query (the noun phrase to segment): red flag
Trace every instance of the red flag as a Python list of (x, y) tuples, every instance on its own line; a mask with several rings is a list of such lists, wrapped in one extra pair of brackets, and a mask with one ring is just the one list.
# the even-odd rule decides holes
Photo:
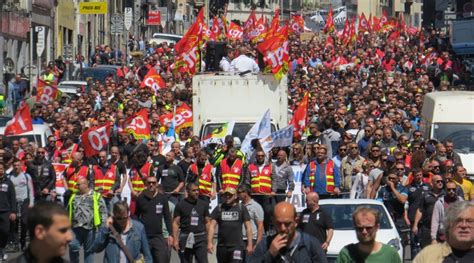
[(373, 30), (372, 21), (372, 13), (369, 14), (368, 25), (369, 31), (372, 31)]
[(141, 109), (140, 111), (127, 119), (126, 122), (127, 127), (126, 128), (127, 131), (133, 134), (136, 139), (149, 139), (150, 137), (150, 130), (151, 132), (147, 109)]
[(279, 80), (288, 72), (289, 59), (288, 36), (288, 27), (286, 24), (280, 32), (275, 32), (272, 37), (266, 39), (256, 47), (259, 51), (264, 57), (264, 61), (266, 65), (266, 70), (271, 71), (276, 79)]
[(400, 36), (400, 31), (398, 30), (394, 30), (396, 31), (392, 32), (388, 38), (389, 41), (393, 41), (397, 40)]
[(192, 127), (193, 123), (193, 114), (191, 109), (187, 104), (183, 103), (181, 106), (176, 109), (176, 113), (174, 118), (175, 122), (175, 129), (178, 134), (182, 128), (191, 127)]
[(300, 15), (294, 15), (291, 17), (290, 24), (289, 33), (292, 34), (296, 34), (298, 35), (304, 32), (304, 20), (302, 16)]
[(37, 84), (37, 101), (43, 103), (41, 104), (46, 104), (50, 103), (50, 102), (58, 99), (61, 98), (62, 92), (58, 90), (57, 86), (52, 84), (49, 84), (45, 81), (39, 78), (38, 77)]
[(253, 9), (250, 14), (249, 16), (243, 25), (243, 27), (244, 35), (248, 34), (254, 27), (256, 24), (257, 20), (256, 16), (255, 9)]
[(380, 27), (382, 28), (386, 27), (385, 26), (388, 22), (388, 17), (386, 11), (387, 10), (383, 10), (383, 13), (380, 19)]
[(343, 31), (341, 37), (342, 40), (345, 41), (350, 37), (350, 27), (349, 20), (350, 19), (346, 18), (344, 25)]
[(331, 35), (327, 35), (325, 46), (325, 48), (328, 48), (330, 46), (334, 47), (334, 40)]
[(110, 140), (111, 126), (109, 122), (108, 124), (101, 126), (96, 127), (92, 127), (86, 130), (81, 136), (81, 141), (84, 148), (86, 157), (91, 157), (98, 154), (102, 150), (107, 146)]
[(364, 13), (362, 12), (361, 16), (359, 18), (359, 24), (358, 31), (361, 32), (365, 32), (370, 30), (368, 23), (368, 22)]
[(294, 136), (297, 140), (301, 139), (302, 134), (303, 134), (306, 127), (308, 102), (309, 93), (306, 93), (303, 99), (300, 103), (299, 105), (294, 112), (293, 117), (290, 122), (291, 123), (289, 124), (294, 126)]
[(152, 89), (155, 93), (156, 94), (158, 94), (159, 90), (165, 88), (165, 83), (161, 76), (157, 73), (155, 68), (151, 67), (146, 75), (140, 85), (140, 88), (148, 87)]
[(329, 11), (328, 15), (326, 19), (325, 25), (323, 29), (324, 32), (327, 33), (331, 33), (335, 31), (335, 27), (333, 19), (333, 10), (331, 5)]
[(378, 32), (379, 32), (381, 28), (380, 23), (380, 19), (375, 16), (374, 15), (372, 23), (373, 27), (372, 26), (373, 30), (373, 31)]
[(19, 108), (12, 119), (8, 123), (5, 128), (4, 133), (6, 136), (19, 135), (33, 130), (32, 119), (31, 117), (29, 108), (27, 104), (25, 103), (24, 105)]
[(241, 27), (237, 24), (233, 22), (231, 22), (227, 34), (227, 38), (232, 41), (237, 41), (242, 39), (243, 35), (243, 31)]
[(204, 8), (202, 8), (199, 12), (195, 22), (194, 23), (188, 30), (181, 40), (175, 45), (174, 49), (179, 55), (179, 53), (183, 53), (187, 46), (190, 37), (196, 37), (193, 35), (199, 35), (197, 36), (201, 37), (199, 34), (201, 29), (199, 29), (200, 25), (200, 24), (204, 24)]
[(218, 41), (221, 36), (222, 32), (221, 31), (217, 17), (214, 17), (211, 29), (212, 37), (213, 41)]
[(249, 40), (255, 43), (256, 42), (261, 39), (264, 39), (260, 36), (263, 35), (264, 35), (267, 30), (267, 29), (263, 16), (256, 22), (256, 24), (251, 32), (249, 32), (248, 36)]

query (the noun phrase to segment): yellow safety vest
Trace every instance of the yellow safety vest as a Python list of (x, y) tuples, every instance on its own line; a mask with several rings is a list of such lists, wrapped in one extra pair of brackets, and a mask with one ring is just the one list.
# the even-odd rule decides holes
[[(101, 196), (100, 193), (93, 191), (93, 213), (94, 227), (99, 227), (101, 224), (101, 216), (99, 211), (99, 207), (98, 200), (99, 200)], [(73, 201), (76, 195), (76, 193), (75, 193), (71, 195), (71, 196), (68, 203), (69, 211), (69, 216), (72, 223), (73, 207)]]

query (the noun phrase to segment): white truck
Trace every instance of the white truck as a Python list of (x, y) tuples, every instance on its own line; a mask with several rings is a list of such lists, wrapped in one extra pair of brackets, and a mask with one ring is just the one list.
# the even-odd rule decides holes
[(454, 151), (458, 153), (470, 179), (474, 181), (474, 92), (470, 91), (446, 91), (442, 92), (427, 93), (424, 97), (423, 107), (421, 113), (421, 130), (424, 134), (424, 138), (435, 139), (441, 142), (448, 139), (452, 140), (454, 144)]
[(197, 135), (202, 139), (209, 134), (215, 129), (230, 121), (235, 121), (232, 137), (238, 137), (242, 142), (247, 133), (255, 122), (262, 117), (266, 110), (270, 109), (271, 120), (272, 124), (272, 131), (286, 127), (288, 124), (288, 99), (287, 78), (283, 77), (279, 82), (274, 79), (273, 75), (269, 74), (247, 74), (242, 76), (231, 73), (221, 73), (203, 74), (197, 75), (193, 77), (193, 134)]

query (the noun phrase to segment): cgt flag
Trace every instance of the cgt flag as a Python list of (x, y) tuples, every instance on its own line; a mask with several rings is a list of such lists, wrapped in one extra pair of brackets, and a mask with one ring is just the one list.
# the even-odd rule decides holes
[(33, 130), (32, 120), (31, 118), (30, 111), (28, 106), (25, 102), (18, 110), (13, 118), (8, 123), (5, 128), (4, 132), (6, 136), (10, 136), (19, 135)]
[(132, 134), (133, 134), (134, 138), (138, 140), (139, 139), (149, 139), (150, 137), (150, 132), (151, 130), (148, 116), (148, 112), (147, 109), (141, 109), (140, 111), (136, 113), (132, 116), (127, 119), (126, 122), (127, 125), (126, 130)]
[(105, 125), (96, 127), (92, 127), (85, 131), (80, 137), (84, 148), (86, 157), (91, 157), (98, 154), (102, 150), (107, 146), (110, 140), (111, 125), (109, 123)]
[(62, 92), (58, 90), (57, 86), (50, 84), (42, 79), (38, 78), (37, 83), (37, 101), (42, 103), (46, 105), (52, 101), (57, 100), (61, 98)]
[(148, 87), (150, 88), (154, 91), (155, 95), (158, 95), (159, 90), (165, 88), (165, 83), (162, 77), (157, 73), (155, 68), (151, 67), (144, 78), (141, 84), (140, 83), (140, 88)]
[(290, 124), (294, 126), (294, 137), (298, 140), (300, 139), (303, 134), (306, 127), (307, 114), (308, 102), (309, 93), (306, 93), (302, 101), (294, 112), (293, 118), (290, 122)]
[(289, 60), (288, 39), (288, 27), (287, 25), (282, 28), (282, 30), (274, 33), (272, 37), (266, 38), (264, 42), (260, 43), (257, 47), (260, 53), (264, 55), (264, 59), (266, 66), (266, 71), (272, 72), (275, 78), (279, 81), (288, 71)]

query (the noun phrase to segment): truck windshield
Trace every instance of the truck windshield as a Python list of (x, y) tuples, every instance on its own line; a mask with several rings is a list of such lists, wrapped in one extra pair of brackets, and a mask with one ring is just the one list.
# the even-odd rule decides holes
[(465, 154), (470, 153), (474, 153), (474, 124), (470, 124), (448, 123), (437, 123), (433, 125), (433, 137), (439, 141), (449, 139), (453, 141), (456, 152)]
[[(252, 127), (255, 123), (235, 123), (232, 134), (233, 137), (238, 137), (242, 143), (244, 139), (248, 132)], [(224, 124), (222, 123), (209, 123), (204, 126), (204, 130), (201, 134), (201, 138), (206, 135), (212, 133), (215, 129), (219, 128)], [(276, 131), (276, 127), (272, 122), (271, 127), (272, 132)]]

